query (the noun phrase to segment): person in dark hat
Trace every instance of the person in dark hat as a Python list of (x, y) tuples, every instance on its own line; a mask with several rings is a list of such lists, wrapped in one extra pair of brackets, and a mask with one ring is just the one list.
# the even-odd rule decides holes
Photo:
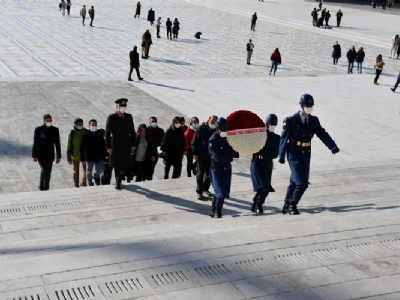
[(126, 110), (128, 99), (123, 98), (115, 101), (117, 110), (115, 114), (110, 114), (107, 119), (106, 128), (106, 141), (107, 151), (109, 154), (109, 166), (114, 168), (116, 181), (115, 188), (117, 189), (121, 189), (121, 181), (124, 176), (123, 174), (126, 169), (132, 166), (131, 153), (135, 151), (136, 147), (136, 134), (132, 115), (125, 112)]
[(282, 210), (283, 214), (289, 213), (291, 215), (297, 215), (301, 213), (297, 210), (297, 206), (309, 184), (309, 177), (311, 153), (311, 141), (315, 133), (323, 143), (335, 154), (340, 151), (336, 144), (330, 136), (321, 125), (318, 118), (311, 114), (314, 104), (314, 100), (312, 96), (308, 94), (303, 94), (299, 102), (301, 110), (293, 115), (284, 119), (283, 124), (283, 129), (280, 140), (279, 157), (278, 161), (283, 165), (285, 162), (285, 157), (287, 152), (287, 157), (291, 171), (290, 182), (285, 199), (284, 206)]
[(217, 213), (217, 218), (222, 218), (222, 209), (225, 198), (229, 198), (231, 182), (232, 170), (231, 163), (234, 158), (239, 158), (239, 153), (234, 151), (227, 141), (228, 121), (224, 118), (219, 118), (216, 124), (216, 130), (209, 140), (208, 150), (211, 157), (211, 165), (210, 172), (211, 182), (215, 193), (213, 198), (211, 211), (209, 215), (214, 218)]
[(271, 185), (271, 181), (273, 168), (273, 159), (277, 158), (279, 149), (280, 136), (274, 133), (275, 128), (278, 122), (278, 118), (275, 114), (271, 114), (267, 117), (266, 124), (266, 128), (267, 140), (265, 146), (258, 152), (253, 154), (250, 170), (253, 188), (256, 193), (253, 199), (253, 203), (251, 207), (251, 212), (256, 212), (258, 208), (259, 213), (263, 213), (263, 205), (268, 194), (275, 191)]

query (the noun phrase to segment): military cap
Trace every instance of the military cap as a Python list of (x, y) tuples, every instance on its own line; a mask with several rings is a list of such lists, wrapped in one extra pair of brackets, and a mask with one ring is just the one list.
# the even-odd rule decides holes
[(221, 117), (217, 120), (216, 124), (216, 128), (222, 131), (223, 132), (229, 131), (228, 130), (228, 123), (226, 119)]
[(269, 114), (266, 120), (266, 124), (267, 123), (271, 125), (275, 125), (276, 126), (278, 122), (278, 117), (274, 114)]
[(115, 103), (120, 105), (121, 106), (126, 106), (128, 101), (128, 99), (124, 98), (122, 98), (117, 100), (116, 99)]
[(314, 104), (314, 100), (313, 97), (309, 94), (303, 94), (301, 97), (300, 101), (299, 102), (300, 105), (311, 106), (315, 105)]

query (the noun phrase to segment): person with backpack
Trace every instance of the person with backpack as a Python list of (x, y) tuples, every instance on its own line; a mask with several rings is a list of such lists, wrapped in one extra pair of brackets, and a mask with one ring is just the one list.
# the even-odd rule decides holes
[(68, 135), (66, 145), (67, 158), (68, 164), (73, 166), (73, 176), (74, 186), (78, 188), (79, 186), (83, 187), (87, 185), (86, 174), (86, 167), (83, 163), (82, 165), (83, 172), (82, 176), (82, 180), (79, 185), (79, 174), (81, 161), (80, 156), (80, 150), (82, 138), (83, 135), (87, 130), (84, 128), (82, 119), (78, 117), (74, 121), (74, 125)]

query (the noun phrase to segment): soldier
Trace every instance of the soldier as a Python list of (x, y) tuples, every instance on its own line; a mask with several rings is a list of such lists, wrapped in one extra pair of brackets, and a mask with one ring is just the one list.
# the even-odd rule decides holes
[(212, 209), (210, 213), (210, 217), (214, 218), (216, 212), (218, 218), (222, 218), (222, 209), (224, 202), (224, 198), (229, 198), (232, 171), (231, 164), (234, 157), (239, 158), (239, 153), (235, 152), (228, 143), (226, 137), (227, 137), (228, 125), (227, 120), (220, 117), (216, 123), (216, 130), (209, 140), (209, 153), (211, 157), (211, 164), (210, 173), (211, 181), (215, 194), (212, 203)]
[(132, 166), (131, 152), (134, 152), (136, 148), (136, 134), (132, 115), (125, 112), (127, 105), (128, 99), (123, 98), (115, 101), (117, 110), (117, 112), (108, 116), (106, 126), (106, 141), (107, 151), (109, 154), (109, 166), (115, 168), (115, 178), (116, 180), (115, 189), (121, 189), (121, 181), (124, 176), (123, 173), (127, 168)]
[(264, 212), (262, 207), (269, 192), (276, 192), (271, 185), (271, 180), (273, 168), (273, 159), (277, 158), (279, 150), (279, 146), (280, 136), (274, 133), (275, 128), (278, 122), (278, 117), (274, 114), (270, 114), (266, 120), (267, 136), (266, 146), (257, 153), (253, 154), (250, 171), (254, 190), (256, 193), (253, 199), (253, 203), (250, 210), (255, 213), (258, 208), (260, 214)]
[(312, 96), (308, 94), (303, 94), (299, 102), (301, 110), (292, 116), (286, 118), (283, 123), (283, 130), (281, 135), (279, 153), (279, 163), (285, 164), (285, 157), (286, 151), (291, 172), (290, 183), (287, 192), (284, 205), (282, 211), (283, 214), (289, 213), (291, 215), (296, 215), (300, 214), (297, 208), (297, 206), (302, 196), (308, 187), (311, 153), (311, 140), (315, 134), (319, 137), (322, 142), (335, 154), (340, 151), (331, 137), (320, 124), (319, 119), (311, 114), (314, 104), (314, 100)]

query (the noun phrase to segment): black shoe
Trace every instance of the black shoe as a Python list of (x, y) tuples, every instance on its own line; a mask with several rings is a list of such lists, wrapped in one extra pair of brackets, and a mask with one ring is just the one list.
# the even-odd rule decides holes
[(101, 185), (100, 184), (100, 179), (94, 179), (96, 187), (97, 186)]
[(209, 214), (210, 217), (213, 218), (215, 217), (216, 209), (215, 207), (212, 207), (212, 209)]
[(191, 173), (188, 173), (187, 176), (190, 177), (191, 177)]
[(217, 218), (222, 218), (222, 213), (221, 209), (217, 209)]
[(393, 88), (391, 88), (392, 92), (395, 92), (395, 89)]
[(142, 78), (137, 79), (140, 81), (145, 80)]
[(289, 205), (286, 203), (285, 203), (282, 209), (282, 214), (287, 214), (288, 213)]
[(42, 186), (38, 186), (39, 190), (42, 191), (44, 190), (44, 187)]
[(129, 78), (128, 81), (133, 81), (133, 79)]
[(291, 215), (298, 215), (301, 213), (298, 210), (296, 205), (290, 205), (288, 209), (288, 213)]
[(252, 211), (250, 212), (256, 213), (256, 204), (254, 201), (253, 203), (250, 210)]
[(259, 213), (263, 213), (264, 212), (261, 204), (258, 204), (257, 206)]
[(127, 178), (127, 183), (130, 183), (131, 182), (131, 178)]
[(115, 185), (115, 189), (121, 190), (119, 189), (121, 189), (121, 183), (119, 182), (118, 181)]

